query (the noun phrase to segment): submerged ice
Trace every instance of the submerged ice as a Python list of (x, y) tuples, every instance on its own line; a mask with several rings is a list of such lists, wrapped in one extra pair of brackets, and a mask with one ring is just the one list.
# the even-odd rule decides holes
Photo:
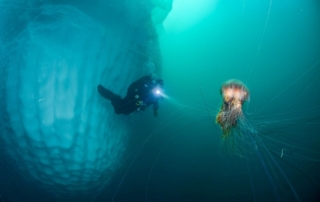
[[(149, 16), (153, 7), (151, 2), (135, 0), (121, 3), (112, 0), (107, 3), (92, 5), (86, 10), (86, 6), (63, 2), (63, 4), (52, 3), (43, 1), (1, 1), (1, 48), (0, 115), (1, 131), (0, 136), (5, 146), (4, 150), (16, 161), (20, 169), (25, 170), (22, 174), (27, 180), (35, 180), (45, 187), (57, 193), (79, 193), (100, 186), (106, 182), (118, 166), (125, 148), (129, 118), (114, 115), (110, 104), (99, 97), (96, 91), (96, 87), (99, 83), (123, 95), (131, 82), (143, 75), (159, 69), (159, 59), (156, 35)], [(129, 12), (129, 5), (134, 5), (135, 12)], [(99, 12), (92, 11), (99, 8)]]

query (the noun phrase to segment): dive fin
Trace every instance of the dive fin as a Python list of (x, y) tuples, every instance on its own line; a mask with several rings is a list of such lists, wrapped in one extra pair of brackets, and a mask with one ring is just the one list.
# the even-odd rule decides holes
[(111, 100), (115, 99), (116, 97), (120, 97), (119, 96), (115, 94), (101, 85), (99, 84), (97, 88), (100, 95), (106, 99)]

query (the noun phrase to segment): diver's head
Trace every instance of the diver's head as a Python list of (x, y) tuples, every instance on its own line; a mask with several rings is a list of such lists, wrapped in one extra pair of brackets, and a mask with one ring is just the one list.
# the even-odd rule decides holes
[(162, 79), (157, 79), (156, 82), (156, 84), (161, 85), (159, 86), (163, 87), (164, 83)]

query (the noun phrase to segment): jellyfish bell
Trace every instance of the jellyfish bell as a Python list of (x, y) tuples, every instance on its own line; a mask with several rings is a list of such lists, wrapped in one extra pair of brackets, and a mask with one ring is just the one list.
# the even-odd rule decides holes
[(221, 126), (223, 133), (223, 137), (227, 137), (230, 133), (232, 129), (232, 128), (236, 127), (238, 119), (242, 116), (242, 109), (243, 103), (249, 99), (250, 94), (248, 89), (240, 80), (232, 79), (233, 80), (229, 80), (222, 84), (220, 91), (221, 94), (223, 99), (223, 104), (222, 102), (221, 108), (216, 117), (216, 122)]
[(249, 90), (240, 80), (235, 79), (231, 79), (222, 84), (221, 91), (220, 89), (221, 94), (223, 97), (223, 99), (227, 101), (233, 98), (239, 100), (243, 102), (248, 100), (250, 95)]

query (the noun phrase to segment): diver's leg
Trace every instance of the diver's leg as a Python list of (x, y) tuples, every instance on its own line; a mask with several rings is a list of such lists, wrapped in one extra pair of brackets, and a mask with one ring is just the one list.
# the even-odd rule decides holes
[(116, 114), (122, 114), (121, 106), (123, 102), (123, 100), (120, 96), (105, 88), (101, 85), (98, 85), (97, 89), (98, 89), (99, 94), (106, 99), (110, 100), (112, 105), (114, 109)]
[(101, 85), (99, 84), (97, 88), (100, 95), (106, 99), (110, 100), (113, 101), (111, 100), (118, 98), (116, 97), (121, 97), (115, 94), (111, 91), (107, 89)]

